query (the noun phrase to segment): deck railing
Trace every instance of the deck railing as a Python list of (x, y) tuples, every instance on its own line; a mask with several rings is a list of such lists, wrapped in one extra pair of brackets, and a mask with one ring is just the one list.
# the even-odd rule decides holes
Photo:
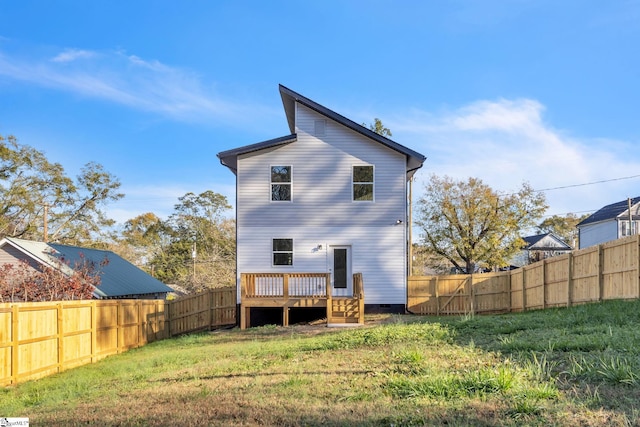
[(290, 297), (294, 298), (299, 297), (322, 298), (326, 298), (330, 289), (330, 273), (241, 273), (241, 280), (242, 298)]
[(326, 307), (328, 323), (364, 323), (364, 288), (363, 277), (361, 273), (353, 273), (353, 286), (351, 295), (333, 296), (333, 290), (331, 284), (331, 273), (241, 273), (241, 308), (240, 325), (243, 330), (250, 326), (250, 313), (252, 308), (278, 307), (283, 309), (283, 326), (288, 326), (289, 310), (294, 307)]

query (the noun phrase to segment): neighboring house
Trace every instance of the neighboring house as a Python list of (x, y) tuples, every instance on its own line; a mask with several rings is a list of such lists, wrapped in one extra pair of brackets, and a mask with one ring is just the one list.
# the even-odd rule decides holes
[(512, 266), (521, 267), (539, 261), (556, 256), (571, 252), (573, 248), (553, 233), (546, 233), (533, 236), (524, 237), (525, 245), (520, 253), (512, 262)]
[(404, 311), (406, 303), (407, 275), (408, 205), (407, 200), (408, 182), (426, 158), (422, 155), (374, 132), (281, 85), (279, 87), (290, 135), (218, 153), (219, 161), (236, 175), (237, 261), (238, 287), (243, 273), (329, 273), (334, 296), (349, 296), (353, 290), (353, 273), (362, 273), (366, 306), (370, 310)]
[(577, 225), (579, 232), (579, 247), (580, 249), (614, 240), (634, 234), (638, 234), (638, 229), (640, 218), (640, 197), (636, 197), (611, 204), (603, 207)]
[(101, 281), (99, 286), (93, 291), (94, 298), (101, 299), (164, 299), (172, 289), (124, 259), (110, 251), (93, 249), (50, 243), (39, 242), (6, 237), (0, 241), (0, 265), (9, 264), (15, 264), (25, 260), (31, 267), (36, 269), (40, 266), (47, 266), (55, 268), (66, 274), (70, 274), (70, 269), (78, 265), (84, 260), (91, 262), (98, 266), (106, 259), (106, 265), (95, 268), (100, 272)]

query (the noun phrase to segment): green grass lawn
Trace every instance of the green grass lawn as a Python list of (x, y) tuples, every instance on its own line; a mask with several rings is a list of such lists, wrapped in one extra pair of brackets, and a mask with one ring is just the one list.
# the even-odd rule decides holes
[(409, 316), (369, 317), (367, 326), (353, 329), (331, 329), (317, 326), (267, 327), (190, 335), (159, 342), (51, 377), (0, 390), (0, 417), (29, 417), (32, 425), (336, 425), (418, 426), (423, 425), (476, 426), (499, 425), (570, 425), (574, 426), (640, 425), (640, 301), (611, 301), (600, 304), (507, 315), (444, 318)]

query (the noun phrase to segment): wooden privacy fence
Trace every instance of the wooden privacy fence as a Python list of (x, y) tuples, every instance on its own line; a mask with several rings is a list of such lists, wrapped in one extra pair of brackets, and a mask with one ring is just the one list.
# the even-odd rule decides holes
[(88, 363), (92, 363), (107, 356), (180, 334), (236, 324), (236, 288), (220, 288), (171, 301), (159, 300), (98, 300), (0, 304), (0, 385), (4, 386), (38, 378)]
[(434, 276), (415, 276), (409, 278), (407, 307), (410, 312), (417, 314), (446, 315), (454, 314), (510, 312), (578, 304), (611, 299), (632, 299), (640, 297), (640, 236), (636, 235), (548, 259), (514, 270), (504, 272), (466, 275)]

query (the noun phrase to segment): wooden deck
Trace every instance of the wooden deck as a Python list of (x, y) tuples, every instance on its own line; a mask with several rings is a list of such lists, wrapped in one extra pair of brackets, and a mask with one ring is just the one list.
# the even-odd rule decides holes
[(333, 296), (333, 290), (331, 284), (330, 273), (241, 273), (241, 302), (240, 325), (242, 329), (250, 327), (250, 308), (282, 308), (283, 312), (282, 318), (284, 327), (289, 325), (289, 309), (294, 308), (326, 308), (328, 325), (335, 325), (364, 324), (364, 290), (362, 273), (353, 274), (353, 291), (351, 296)]

